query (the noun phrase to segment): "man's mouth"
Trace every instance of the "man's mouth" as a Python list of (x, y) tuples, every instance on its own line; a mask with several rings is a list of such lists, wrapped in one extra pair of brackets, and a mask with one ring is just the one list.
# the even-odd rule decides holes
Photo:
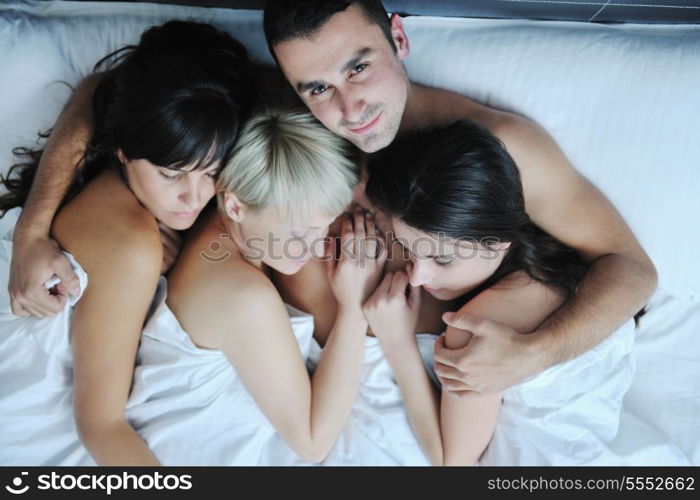
[(377, 116), (368, 123), (367, 124), (357, 128), (348, 128), (353, 133), (361, 135), (371, 130), (378, 122), (383, 112), (380, 112)]

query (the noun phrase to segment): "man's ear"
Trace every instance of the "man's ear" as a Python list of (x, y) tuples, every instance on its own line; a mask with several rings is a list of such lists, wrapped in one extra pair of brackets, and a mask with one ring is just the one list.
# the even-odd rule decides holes
[(224, 194), (224, 206), (226, 215), (232, 220), (239, 223), (243, 221), (245, 214), (246, 205), (240, 201), (234, 193), (230, 191), (226, 191)]
[(399, 59), (404, 60), (409, 54), (409, 41), (405, 31), (402, 18), (397, 13), (392, 14), (390, 19), (391, 33)]

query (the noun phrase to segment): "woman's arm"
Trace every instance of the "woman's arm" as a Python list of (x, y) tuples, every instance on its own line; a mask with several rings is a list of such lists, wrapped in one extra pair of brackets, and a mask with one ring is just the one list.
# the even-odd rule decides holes
[[(226, 307), (232, 315), (203, 327), (218, 329), (221, 342), (212, 346), (221, 349), (229, 358), (263, 412), (281, 436), (303, 460), (314, 463), (322, 461), (329, 452), (348, 416), (355, 398), (360, 376), (366, 326), (366, 322), (359, 307), (355, 309), (340, 309), (311, 381), (284, 306), (271, 285), (268, 289), (253, 291), (248, 288), (245, 293), (237, 294)], [(221, 316), (221, 309), (215, 306), (209, 316)]]
[[(564, 302), (563, 295), (551, 287), (530, 279), (525, 273), (515, 273), (480, 294), (463, 306), (459, 311), (504, 324), (523, 334), (532, 332)], [(502, 394), (498, 393), (489, 395), (467, 392), (457, 393), (449, 391), (443, 385), (441, 403), (441, 422), (444, 447), (444, 460), (446, 465), (471, 464), (475, 463), (486, 448), (494, 431)], [(456, 349), (467, 345), (472, 339), (471, 333), (448, 326), (444, 340), (445, 347)]]
[[(369, 322), (378, 337), (404, 397), (407, 413), (418, 438), (431, 461), (437, 465), (474, 465), (487, 446), (494, 430), (502, 393), (484, 396), (473, 393), (450, 393), (443, 388), (439, 401), (423, 365), (413, 332), (411, 315), (417, 309), (411, 302), (415, 288), (407, 301), (404, 292), (409, 280), (397, 272), (390, 285), (383, 288), (384, 282), (365, 307)], [(486, 290), (463, 306), (460, 310), (506, 324), (521, 332), (531, 332), (563, 302), (562, 296), (545, 285), (520, 277), (510, 277), (497, 285), (500, 295)], [(449, 327), (443, 341), (449, 348), (458, 348), (469, 343), (472, 334)]]
[[(170, 291), (169, 302), (182, 325), (201, 347), (220, 349), (226, 354), (261, 409), (280, 435), (303, 460), (316, 463), (324, 459), (332, 447), (351, 410), (359, 383), (367, 324), (361, 309), (368, 287), (381, 269), (383, 261), (362, 262), (341, 257), (337, 267), (329, 271), (333, 288), (338, 295), (338, 312), (316, 370), (310, 379), (286, 310), (277, 290), (261, 272), (239, 262), (230, 271), (216, 263), (209, 264), (210, 274), (201, 274), (197, 284), (191, 281), (186, 289)], [(351, 235), (351, 224), (347, 219), (343, 237), (345, 242)], [(355, 225), (362, 221), (360, 215)]]
[(334, 325), (338, 305), (332, 291), (325, 267), (325, 261), (313, 258), (300, 271), (292, 275), (284, 275), (280, 273), (273, 273), (273, 280), (276, 287), (284, 301), (292, 306), (313, 316), (314, 320), (314, 338), (323, 347)]
[(59, 242), (73, 254), (88, 274), (88, 285), (74, 312), (71, 329), (71, 341), (74, 359), (74, 400), (76, 424), (82, 441), (97, 463), (104, 466), (125, 465), (158, 465), (158, 461), (146, 444), (125, 419), (125, 407), (130, 391), (137, 348), (145, 317), (157, 285), (162, 258), (162, 250), (157, 225), (153, 219), (147, 220), (134, 218), (129, 220), (116, 211), (110, 214), (98, 213), (106, 207), (97, 207), (89, 220), (78, 211), (65, 218), (63, 212), (57, 217), (54, 232)]
[(382, 282), (362, 308), (372, 330), (378, 339), (402, 394), (407, 414), (417, 437), (431, 463), (440, 466), (443, 462), (443, 449), (440, 422), (440, 404), (438, 395), (424, 367), (416, 341), (415, 332), (421, 305), (421, 288), (411, 286), (408, 298), (405, 291), (409, 284), (409, 279), (405, 272), (386, 273)]
[[(273, 286), (260, 281), (261, 275), (250, 280), (228, 279), (220, 274), (221, 279), (214, 283), (209, 279), (206, 291), (198, 287), (191, 291), (198, 296), (189, 304), (173, 309), (185, 328), (201, 347), (221, 350), (228, 357), (262, 411), (281, 436), (303, 460), (315, 463), (323, 460), (330, 450), (347, 418), (353, 403), (359, 381), (366, 323), (360, 309), (340, 309), (317, 369), (310, 379), (285, 307)], [(172, 300), (182, 303), (181, 299), (170, 293)]]

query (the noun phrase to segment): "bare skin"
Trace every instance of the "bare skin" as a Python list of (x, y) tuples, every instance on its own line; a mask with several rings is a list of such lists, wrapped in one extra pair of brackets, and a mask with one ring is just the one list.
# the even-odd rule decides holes
[[(378, 337), (403, 395), (407, 413), (420, 443), (433, 465), (473, 465), (479, 458), (491, 439), (501, 401), (501, 393), (463, 398), (444, 387), (438, 395), (422, 364), (421, 356), (413, 332), (420, 310), (420, 287), (412, 287), (408, 299), (404, 292), (409, 282), (405, 272), (389, 273), (364, 307), (370, 326)], [(563, 302), (563, 296), (554, 289), (533, 281), (522, 273), (515, 273), (462, 306), (459, 313), (488, 317), (525, 333), (532, 331)], [(450, 350), (469, 344), (471, 334), (449, 326), (442, 340)], [(508, 289), (508, 302), (504, 302), (499, 289)]]
[[(459, 315), (451, 323), (453, 327), (470, 330), (476, 335), (466, 348), (451, 350), (438, 345), (436, 349), (437, 372), (444, 384), (451, 379), (454, 392), (494, 394), (561, 361), (568, 360), (593, 348), (644, 306), (657, 284), (656, 269), (625, 222), (599, 190), (573, 169), (566, 157), (545, 130), (526, 118), (486, 107), (466, 97), (445, 90), (423, 87), (409, 82), (401, 61), (409, 55), (409, 43), (399, 15), (391, 18), (393, 50), (379, 28), (369, 22), (354, 4), (333, 16), (314, 36), (278, 44), (274, 49), (283, 72), (312, 112), (331, 130), (350, 139), (368, 152), (389, 145), (395, 133), (467, 117), (482, 125), (503, 141), (521, 171), (527, 211), (533, 221), (553, 236), (576, 249), (591, 266), (575, 295), (523, 342), (515, 329), (496, 322), (476, 322), (467, 315)], [(55, 144), (64, 143), (65, 148), (46, 153), (41, 172), (36, 184), (37, 199), (56, 200), (56, 193), (63, 193), (72, 179), (76, 145), (88, 139), (89, 113), (69, 112), (67, 107), (56, 126), (67, 131), (61, 140), (57, 134)], [(26, 262), (39, 262), (52, 273), (60, 269), (55, 247), (35, 255), (26, 250), (13, 262), (11, 283), (23, 283), (22, 303), (42, 305), (37, 314), (49, 313), (59, 306), (41, 290), (43, 276), (33, 276)], [(21, 230), (16, 245), (27, 250), (32, 242), (44, 238), (58, 202), (47, 202), (32, 208), (23, 218), (22, 228), (36, 227), (28, 237)], [(75, 93), (72, 104), (84, 99), (91, 91), (84, 88)], [(381, 115), (370, 135), (361, 128), (370, 125), (380, 111)], [(357, 60), (359, 50), (369, 48), (372, 52)], [(39, 290), (30, 303), (27, 299), (30, 289)], [(305, 88), (311, 82), (323, 84)], [(16, 287), (9, 287), (16, 298)]]
[[(282, 71), (315, 116), (331, 130), (347, 138), (369, 153), (389, 145), (397, 133), (468, 118), (484, 126), (503, 142), (520, 170), (527, 212), (534, 223), (562, 242), (574, 248), (590, 266), (575, 295), (524, 341), (516, 329), (496, 321), (477, 321), (465, 312), (450, 321), (450, 326), (469, 330), (476, 335), (465, 348), (448, 349), (439, 343), (436, 347), (437, 373), (444, 385), (464, 396), (472, 394), (495, 394), (553, 365), (575, 357), (596, 346), (644, 306), (656, 287), (657, 277), (654, 266), (621, 216), (601, 192), (573, 168), (562, 151), (542, 127), (523, 117), (486, 107), (468, 98), (446, 90), (425, 87), (409, 82), (401, 61), (409, 55), (409, 43), (400, 16), (391, 17), (391, 34), (395, 52), (379, 27), (368, 20), (357, 5), (351, 5), (344, 11), (336, 13), (311, 37), (297, 38), (277, 44), (274, 49)], [(507, 300), (508, 292), (503, 290), (503, 300)]]
[[(515, 273), (463, 305), (459, 299), (439, 300), (420, 287), (410, 287), (409, 298), (404, 292), (410, 283), (406, 271), (408, 260), (400, 243), (391, 244), (383, 281), (363, 307), (369, 326), (369, 334), (378, 338), (400, 387), (411, 424), (426, 455), (434, 465), (473, 465), (484, 451), (492, 436), (501, 402), (502, 392), (482, 395), (452, 391), (453, 381), (449, 380), (437, 392), (425, 371), (414, 335), (419, 333), (445, 331), (445, 335), (438, 338), (438, 344), (452, 350), (463, 348), (473, 338), (471, 333), (445, 325), (440, 318), (445, 311), (457, 310), (459, 314), (496, 321), (518, 331), (522, 340), (526, 339), (525, 333), (532, 332), (564, 302), (564, 297), (558, 290), (533, 281), (522, 273)], [(285, 302), (314, 315), (315, 325), (314, 337), (323, 345), (335, 316), (337, 304), (331, 292), (320, 261), (312, 261), (297, 274), (290, 276), (273, 273), (272, 277)]]
[[(364, 337), (367, 325), (360, 306), (376, 284), (383, 261), (378, 261), (368, 266), (360, 266), (358, 260), (344, 259), (326, 269), (326, 275), (338, 306), (326, 339), (326, 347), (314, 375), (309, 377), (281, 297), (268, 277), (270, 269), (260, 261), (245, 260), (242, 249), (236, 244), (235, 227), (217, 212), (209, 215), (206, 221), (192, 232), (169, 278), (167, 303), (195, 344), (203, 348), (220, 350), (228, 357), (261, 409), (281, 436), (302, 459), (314, 463), (322, 460), (332, 447), (351, 410), (359, 382)], [(361, 236), (374, 228), (370, 218), (365, 221), (363, 214), (355, 214), (353, 222), (348, 218), (343, 222), (342, 237)], [(208, 249), (211, 241), (221, 241), (228, 258), (217, 262), (201, 258), (201, 252)], [(220, 234), (231, 234), (228, 238), (220, 239)]]
[[(319, 260), (312, 259), (307, 265), (294, 275), (285, 275), (275, 272), (270, 275), (285, 302), (314, 316), (314, 337), (320, 345), (324, 345), (336, 316), (337, 302), (331, 291), (329, 282), (324, 267), (324, 263)], [(415, 327), (415, 333), (434, 332), (441, 331), (446, 327), (442, 319), (442, 314), (454, 307), (457, 302), (452, 301), (446, 302), (438, 300), (423, 290), (420, 305), (420, 314)], [(407, 261), (402, 258), (403, 251), (398, 243), (386, 242), (387, 248), (387, 257), (384, 273), (398, 272), (406, 268)], [(372, 331), (368, 330), (368, 335), (373, 335)]]
[[(534, 123), (522, 117), (485, 108), (450, 92), (416, 87), (419, 94), (424, 94), (416, 100), (428, 109), (444, 108), (450, 112), (426, 113), (433, 123), (446, 122), (465, 116), (486, 127), (503, 142), (519, 168), (528, 216), (541, 228), (578, 252), (589, 268), (575, 295), (529, 337), (528, 349), (519, 351), (527, 354), (530, 361), (519, 370), (517, 362), (505, 365), (497, 357), (507, 352), (524, 362), (524, 357), (514, 352), (517, 341), (512, 329), (509, 336), (501, 336), (502, 344), (498, 346), (495, 339), (496, 323), (475, 325), (469, 322), (469, 314), (459, 314), (449, 325), (472, 331), (479, 337), (466, 349), (455, 350), (443, 349), (439, 343), (436, 351), (437, 371), (443, 383), (449, 379), (463, 382), (449, 386), (456, 392), (472, 391), (486, 393), (504, 389), (516, 382), (556, 364), (574, 358), (595, 347), (644, 306), (656, 287), (657, 277), (653, 264), (620, 214), (601, 192), (571, 166), (563, 153), (547, 133)], [(503, 291), (505, 301), (509, 292)]]
[[(13, 242), (13, 251), (8, 288), (10, 293), (12, 313), (19, 316), (32, 316), (40, 318), (57, 314), (66, 305), (69, 295), (77, 293), (79, 282), (68, 261), (49, 234), (53, 218), (77, 173), (83, 166), (83, 156), (92, 132), (92, 97), (95, 89), (102, 77), (102, 73), (96, 73), (87, 77), (78, 85), (74, 94), (65, 107), (47, 140), (29, 196), (16, 225)], [(161, 225), (161, 241), (165, 250), (161, 264), (161, 273), (165, 274), (174, 263), (182, 243), (178, 232)], [(57, 275), (61, 282), (50, 294), (42, 284)]]
[(75, 417), (81, 440), (99, 465), (158, 465), (157, 459), (125, 419), (124, 410), (130, 390), (134, 363), (140, 335), (151, 298), (155, 292), (160, 271), (163, 250), (156, 220), (138, 201), (114, 171), (104, 171), (59, 211), (52, 227), (52, 235), (61, 247), (72, 253), (88, 274), (89, 284), (75, 308), (72, 323), (71, 338), (74, 360)]
[[(85, 78), (77, 88), (73, 97), (66, 106), (47, 141), (33, 185), (15, 229), (9, 286), (12, 312), (17, 315), (43, 317), (57, 314), (64, 306), (70, 293), (75, 293), (79, 282), (69, 263), (49, 235), (52, 220), (78, 169), (82, 167), (81, 161), (91, 133), (92, 105), (91, 98), (100, 77), (99, 73)], [(63, 285), (57, 295), (51, 295), (42, 285), (55, 274), (60, 278)]]

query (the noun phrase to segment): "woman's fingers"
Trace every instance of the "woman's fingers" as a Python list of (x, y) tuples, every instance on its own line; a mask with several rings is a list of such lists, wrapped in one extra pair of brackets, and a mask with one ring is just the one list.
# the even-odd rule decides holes
[(366, 217), (363, 211), (360, 207), (356, 207), (354, 214), (354, 234), (355, 238), (353, 248), (353, 256), (357, 259), (365, 259), (365, 247), (364, 249), (366, 235), (365, 230), (365, 219)]
[(409, 282), (406, 273), (402, 271), (398, 271), (392, 274), (394, 275), (392, 282), (391, 288), (389, 293), (393, 296), (403, 295), (405, 298), (406, 288)]
[(382, 280), (382, 281), (376, 290), (381, 293), (381, 295), (389, 295), (393, 281), (394, 273), (387, 273)]
[(420, 286), (415, 286), (409, 285), (410, 289), (409, 294), (409, 307), (413, 310), (417, 312), (420, 307), (422, 291)]
[(324, 249), (323, 262), (327, 277), (328, 277), (329, 281), (332, 279), (337, 262), (336, 259), (336, 238), (329, 238), (324, 241)]
[(369, 213), (365, 218), (366, 241), (365, 246), (365, 250), (367, 258), (373, 260), (378, 258), (378, 246), (379, 244), (376, 227), (374, 222), (374, 218)]
[(353, 230), (352, 215), (347, 213), (343, 218), (341, 225), (340, 246), (340, 255), (335, 255), (333, 256), (339, 260), (345, 260), (345, 254), (349, 249), (348, 242), (352, 243), (353, 234)]
[(383, 268), (385, 264), (388, 257), (388, 246), (385, 241), (382, 237), (377, 237), (377, 243), (376, 264), (379, 268)]
[(392, 281), (393, 273), (387, 273), (381, 281), (374, 291), (366, 301), (363, 307), (366, 312), (376, 311), (377, 307), (385, 301), (382, 300), (388, 296)]

